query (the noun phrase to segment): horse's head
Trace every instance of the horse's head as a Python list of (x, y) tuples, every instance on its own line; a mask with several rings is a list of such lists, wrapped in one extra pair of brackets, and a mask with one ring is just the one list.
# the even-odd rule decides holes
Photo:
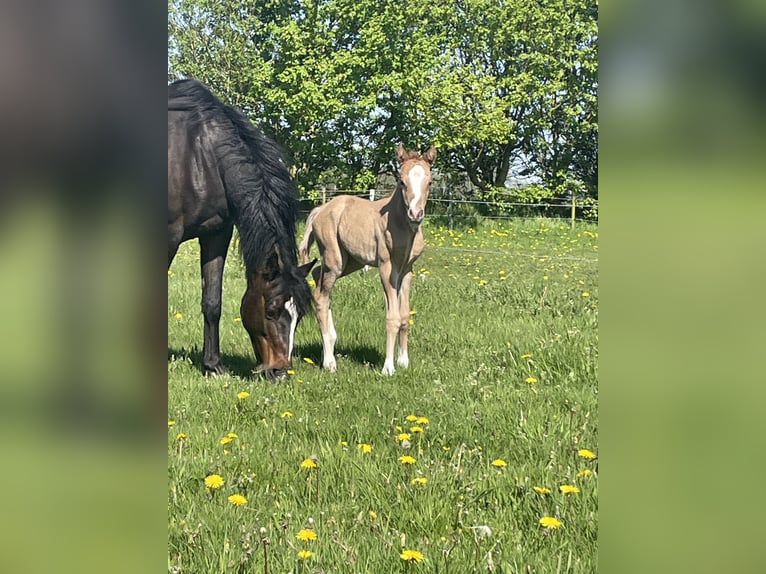
[(408, 151), (400, 144), (397, 149), (397, 158), (400, 164), (398, 185), (401, 190), (403, 198), (407, 207), (407, 216), (412, 229), (417, 229), (424, 217), (424, 211), (431, 183), (431, 167), (436, 157), (436, 148), (432, 145), (424, 155), (414, 151)]
[(260, 360), (259, 368), (269, 379), (273, 380), (285, 374), (292, 364), (291, 359), (297, 324), (310, 306), (311, 298), (310, 290), (305, 278), (317, 259), (301, 266), (285, 263), (276, 249), (262, 267), (254, 272), (248, 271), (247, 288), (242, 300), (240, 312), (243, 324), (250, 337), (256, 357)]

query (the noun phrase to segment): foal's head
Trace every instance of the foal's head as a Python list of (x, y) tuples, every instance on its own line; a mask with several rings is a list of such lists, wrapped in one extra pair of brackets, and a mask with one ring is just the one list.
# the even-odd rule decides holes
[(431, 167), (436, 157), (436, 150), (433, 145), (422, 155), (416, 151), (408, 151), (400, 144), (397, 149), (397, 157), (400, 164), (398, 186), (401, 190), (407, 209), (408, 220), (412, 229), (417, 229), (423, 219), (425, 207), (431, 182)]
[(305, 278), (316, 260), (300, 266), (284, 263), (278, 251), (275, 250), (262, 267), (254, 272), (247, 272), (247, 289), (243, 297), (240, 311), (242, 322), (250, 337), (256, 357), (260, 360), (259, 369), (271, 380), (284, 375), (291, 366), (291, 358), (297, 324), (310, 306), (311, 298), (310, 290)]

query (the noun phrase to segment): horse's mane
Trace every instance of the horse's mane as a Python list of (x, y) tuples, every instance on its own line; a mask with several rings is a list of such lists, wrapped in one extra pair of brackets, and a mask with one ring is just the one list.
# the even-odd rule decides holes
[(222, 102), (197, 80), (183, 79), (168, 85), (168, 110), (190, 112), (191, 129), (200, 130), (205, 125), (210, 125), (215, 134), (212, 143), (227, 196), (229, 207), (240, 234), (240, 251), (248, 272), (256, 272), (274, 252), (275, 245), (280, 251), (282, 261), (296, 262), (297, 248), (295, 242), (295, 220), (298, 207), (297, 190), (287, 169), (283, 150), (257, 128), (237, 109)]

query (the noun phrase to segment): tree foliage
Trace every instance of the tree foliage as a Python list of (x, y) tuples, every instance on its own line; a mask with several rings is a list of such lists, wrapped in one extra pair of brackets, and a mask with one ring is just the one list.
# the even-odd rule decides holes
[(438, 146), (440, 171), (466, 177), (480, 190), (489, 191), (505, 185), (514, 176), (533, 175), (555, 194), (584, 191), (597, 198), (597, 5), (595, 0), (468, 0), (419, 2), (398, 0), (169, 0), (168, 78), (194, 76), (210, 85), (223, 99), (237, 105), (289, 150), (299, 183), (305, 187), (331, 181), (342, 187), (367, 187), (391, 167), (396, 143), (423, 148), (432, 142)]

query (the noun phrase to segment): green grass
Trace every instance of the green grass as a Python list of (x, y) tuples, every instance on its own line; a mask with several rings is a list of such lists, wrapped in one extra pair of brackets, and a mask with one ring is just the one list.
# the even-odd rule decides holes
[[(295, 375), (277, 385), (248, 376), (255, 364), (247, 335), (237, 318), (244, 283), (242, 266), (233, 250), (226, 267), (221, 337), (223, 360), (235, 375), (209, 380), (200, 374), (202, 330), (198, 252), (195, 242), (184, 243), (168, 275), (169, 419), (176, 422), (168, 431), (169, 483), (169, 571), (195, 573), (236, 572), (300, 573), (481, 572), (595, 572), (597, 565), (597, 462), (577, 456), (582, 447), (597, 452), (597, 256), (597, 227), (581, 223), (574, 231), (557, 220), (536, 219), (485, 224), (481, 228), (450, 231), (425, 224), (426, 251), (416, 264), (412, 292), (411, 366), (388, 378), (381, 375), (385, 344), (383, 296), (376, 269), (347, 276), (335, 285), (332, 308), (338, 335), (338, 372), (320, 371), (321, 341), (315, 318), (307, 315), (297, 328)], [(202, 480), (213, 472), (224, 477), (223, 487), (207, 492)], [(416, 549), (425, 555), (423, 563), (407, 563), (398, 556), (405, 549)], [(538, 523), (542, 516), (557, 516), (563, 526), (548, 531)], [(410, 413), (429, 419), (420, 433), (411, 431)], [(317, 531), (316, 541), (298, 541), (296, 533), (307, 526)], [(235, 506), (226, 499), (235, 492), (248, 498), (245, 505)], [(561, 484), (577, 485), (579, 493), (565, 495), (558, 491)], [(319, 461), (317, 470), (299, 466), (309, 456)], [(396, 438), (400, 432), (411, 432), (408, 449)], [(225, 446), (218, 441), (231, 431), (238, 436)], [(406, 453), (417, 460), (409, 466), (398, 461)], [(314, 552), (305, 562), (297, 556), (303, 548)], [(533, 486), (549, 487), (551, 494), (538, 494)], [(414, 477), (426, 477), (426, 484), (412, 484)], [(363, 443), (373, 446), (368, 454), (357, 446)], [(576, 476), (584, 468), (593, 474)]]

